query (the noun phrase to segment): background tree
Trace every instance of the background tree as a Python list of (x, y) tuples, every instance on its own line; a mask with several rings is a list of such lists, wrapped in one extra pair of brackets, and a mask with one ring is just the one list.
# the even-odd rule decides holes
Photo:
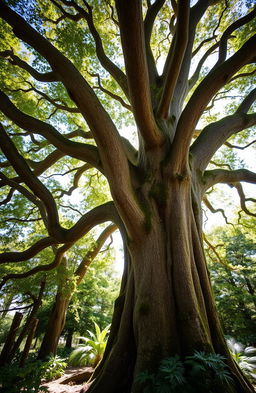
[[(12, 244), (4, 246), (0, 262), (19, 265), (54, 245), (57, 250), (52, 262), (18, 274), (27, 276), (56, 267), (66, 252), (95, 226), (112, 220), (119, 228), (124, 241), (125, 267), (120, 294), (115, 307), (110, 335), (105, 355), (95, 374), (95, 379), (89, 389), (90, 393), (107, 392), (141, 392), (137, 377), (143, 371), (155, 372), (161, 359), (178, 354), (183, 358), (198, 350), (224, 355), (235, 383), (226, 382), (223, 388), (226, 392), (253, 392), (252, 388), (232, 361), (225, 343), (216, 311), (203, 252), (201, 203), (207, 192), (217, 183), (232, 185), (238, 192), (243, 210), (252, 215), (250, 204), (256, 201), (245, 196), (241, 182), (256, 183), (256, 173), (239, 166), (220, 167), (219, 156), (226, 149), (253, 145), (250, 136), (256, 121), (254, 110), (256, 91), (254, 87), (256, 50), (255, 22), (256, 10), (249, 2), (200, 0), (196, 2), (159, 0), (141, 2), (124, 0), (91, 2), (76, 0), (46, 0), (30, 3), (17, 0), (0, 3), (3, 67), (1, 83), (0, 108), (2, 119), (0, 130), (0, 146), (5, 157), (1, 161), (2, 207), (8, 218), (6, 231), (10, 230), (14, 218), (16, 231)], [(81, 181), (85, 172), (95, 176), (100, 172), (107, 178), (111, 194), (88, 210), (86, 206), (77, 213), (75, 204), (65, 198), (81, 184), (85, 190), (74, 198), (81, 201), (89, 191)], [(134, 126), (135, 142), (122, 137), (123, 127), (129, 124)], [(17, 207), (12, 217), (8, 217), (9, 207), (19, 200), (22, 208)], [(29, 230), (28, 223), (35, 220), (39, 222), (37, 234)], [(22, 248), (21, 237), (29, 235), (30, 243), (26, 248)], [(14, 275), (5, 275), (0, 285), (5, 285)]]
[(208, 251), (210, 258), (209, 267), (214, 289), (217, 306), (220, 313), (223, 324), (225, 334), (233, 337), (246, 345), (254, 345), (256, 341), (255, 332), (256, 305), (255, 282), (255, 247), (254, 220), (251, 220), (252, 229), (248, 228), (238, 229), (237, 227), (233, 229), (227, 228), (217, 228), (211, 235), (212, 239)]
[[(66, 315), (70, 301), (76, 289), (82, 281), (86, 273), (88, 268), (101, 249), (107, 239), (116, 229), (116, 225), (110, 225), (100, 235), (97, 240), (90, 245), (90, 248), (82, 259), (77, 268), (72, 272), (67, 266), (68, 264), (67, 257), (63, 257), (58, 269), (59, 279), (57, 292), (50, 316), (48, 322), (43, 340), (40, 348), (39, 355), (38, 355), (40, 359), (44, 359), (51, 354), (56, 354), (58, 344), (60, 336), (65, 325)], [(95, 308), (97, 305), (96, 301)]]

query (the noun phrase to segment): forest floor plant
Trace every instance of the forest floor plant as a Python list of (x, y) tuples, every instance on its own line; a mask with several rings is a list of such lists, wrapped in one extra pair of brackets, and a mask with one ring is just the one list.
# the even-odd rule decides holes
[(83, 344), (78, 346), (70, 355), (69, 360), (69, 364), (72, 366), (80, 366), (91, 365), (94, 367), (99, 363), (103, 356), (105, 349), (107, 341), (107, 337), (109, 330), (109, 325), (102, 330), (101, 330), (99, 326), (94, 321), (95, 332), (87, 330), (89, 337), (79, 337), (80, 340), (84, 341), (86, 345)]
[(29, 360), (26, 363), (24, 367), (20, 367), (19, 360), (0, 368), (0, 393), (39, 393), (48, 392), (48, 389), (42, 384), (45, 382), (55, 380), (63, 375), (67, 364), (64, 359), (57, 356), (50, 356), (47, 361), (43, 362), (31, 356)]
[(206, 391), (210, 393), (224, 392), (223, 386), (227, 381), (232, 382), (232, 379), (224, 362), (224, 357), (218, 354), (214, 354), (196, 351), (192, 356), (187, 356), (183, 361), (178, 355), (162, 360), (156, 373), (150, 373), (146, 371), (140, 374), (137, 380), (142, 386), (142, 393), (205, 393)]

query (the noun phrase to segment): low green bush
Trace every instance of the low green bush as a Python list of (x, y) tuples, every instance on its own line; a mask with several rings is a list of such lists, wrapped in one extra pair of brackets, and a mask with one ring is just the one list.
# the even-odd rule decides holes
[(19, 367), (18, 363), (12, 363), (14, 364), (4, 366), (0, 368), (0, 393), (30, 393), (47, 392), (48, 390), (44, 387), (43, 387), (41, 382), (44, 374), (44, 366), (43, 362), (37, 360), (33, 360), (27, 362), (24, 367)]
[(156, 373), (150, 373), (146, 371), (140, 374), (137, 379), (137, 382), (142, 385), (142, 393), (214, 393), (222, 391), (225, 392), (225, 383), (232, 383), (232, 379), (227, 369), (224, 359), (221, 355), (201, 352), (196, 351), (192, 356), (188, 356), (183, 361), (178, 355), (162, 360)]
[(47, 361), (43, 363), (43, 370), (44, 368), (43, 375), (43, 379), (46, 381), (50, 381), (61, 377), (64, 373), (65, 369), (67, 366), (67, 362), (63, 359), (58, 356), (53, 356), (52, 354)]
[(22, 368), (20, 367), (18, 361), (6, 366), (0, 367), (0, 393), (39, 393), (48, 392), (48, 389), (42, 385), (42, 383), (59, 378), (64, 372), (67, 365), (64, 359), (60, 358), (57, 356), (52, 356), (45, 362), (38, 360), (37, 361), (32, 355)]
[(90, 332), (92, 331), (87, 330), (89, 337), (79, 337), (80, 340), (84, 341), (86, 345), (83, 344), (78, 346), (75, 350), (71, 353), (68, 361), (70, 366), (83, 366), (90, 365), (94, 367), (98, 364), (102, 357), (104, 353), (107, 341), (107, 337), (109, 330), (109, 326), (102, 330), (100, 330), (100, 327), (94, 322), (95, 328), (95, 332)]

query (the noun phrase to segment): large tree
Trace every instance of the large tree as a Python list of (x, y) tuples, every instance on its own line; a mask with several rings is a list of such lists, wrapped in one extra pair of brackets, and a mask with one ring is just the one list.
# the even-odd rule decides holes
[[(238, 145), (256, 123), (256, 115), (253, 110), (256, 93), (253, 83), (255, 79), (256, 38), (254, 34), (256, 10), (246, 1), (130, 0), (43, 0), (31, 2), (15, 1), (0, 2), (0, 14), (2, 18), (1, 35), (7, 39), (2, 44), (3, 71), (1, 81), (0, 109), (3, 121), (0, 130), (0, 146), (7, 161), (2, 160), (1, 185), (6, 196), (2, 203), (5, 208), (18, 196), (26, 200), (26, 219), (39, 219), (43, 223), (41, 235), (34, 233), (34, 240), (27, 249), (7, 250), (0, 255), (1, 263), (19, 263), (34, 257), (47, 247), (59, 247), (51, 267), (56, 267), (65, 252), (94, 227), (107, 221), (113, 221), (121, 230), (125, 252), (125, 266), (120, 295), (116, 303), (110, 336), (104, 358), (89, 389), (90, 393), (141, 392), (137, 377), (144, 370), (155, 372), (160, 360), (178, 354), (183, 358), (198, 350), (223, 354), (234, 378), (233, 384), (227, 382), (224, 391), (229, 392), (253, 392), (252, 388), (231, 360), (224, 339), (214, 303), (202, 245), (202, 216), (201, 203), (206, 192), (217, 183), (233, 185), (238, 191), (243, 209), (250, 213), (247, 200), (240, 182), (256, 183), (256, 174), (244, 168), (214, 166), (213, 157), (225, 143), (229, 149)], [(82, 174), (92, 170), (104, 175), (109, 184), (111, 199), (83, 213), (77, 221), (73, 202), (69, 225), (63, 226), (62, 216), (68, 213), (61, 200), (65, 193), (57, 190), (53, 175), (74, 173), (74, 184), (66, 193), (72, 193)], [(133, 143), (122, 136), (126, 124), (134, 125), (137, 142)], [(50, 267), (38, 265), (36, 272)], [(217, 108), (209, 114), (210, 108)]]

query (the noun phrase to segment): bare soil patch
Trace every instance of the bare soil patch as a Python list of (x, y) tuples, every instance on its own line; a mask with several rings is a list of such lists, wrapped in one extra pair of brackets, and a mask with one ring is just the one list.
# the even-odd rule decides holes
[(89, 388), (89, 384), (86, 384), (86, 382), (82, 382), (89, 379), (94, 369), (87, 367), (70, 367), (65, 370), (64, 375), (57, 379), (43, 384), (43, 386), (47, 388), (49, 393), (79, 393), (83, 388), (83, 393)]

